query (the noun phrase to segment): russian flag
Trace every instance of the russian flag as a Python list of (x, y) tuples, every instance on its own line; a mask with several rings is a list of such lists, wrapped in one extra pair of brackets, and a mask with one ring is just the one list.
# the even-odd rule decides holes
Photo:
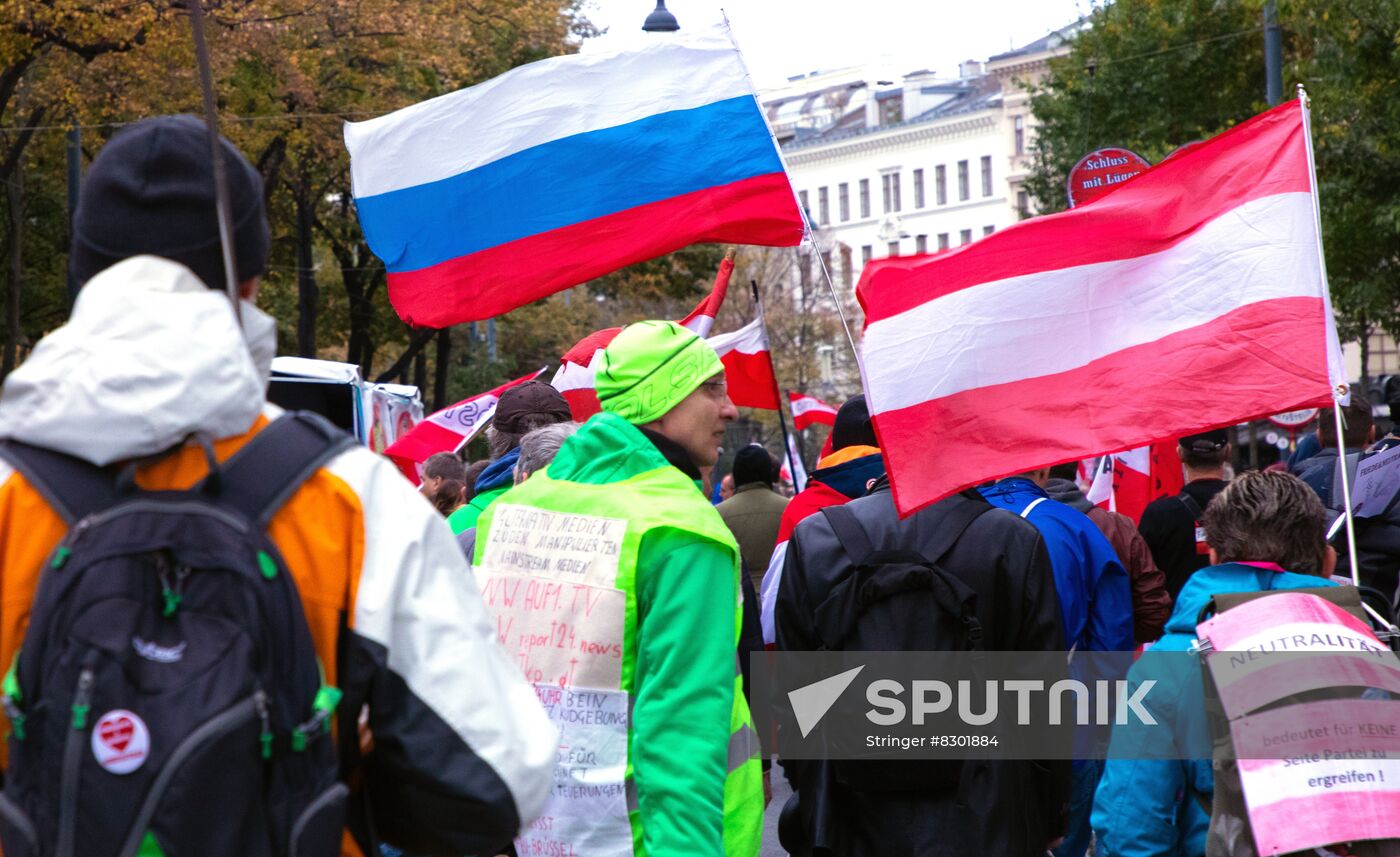
[(1345, 380), (1322, 264), (1305, 105), (1296, 101), (1279, 106), (1162, 162), (1082, 207), (1023, 222), (936, 258), (871, 264), (856, 291), (867, 316), (863, 348), (864, 385), (899, 510), (906, 514), (982, 481), (1279, 412), (1327, 403)]
[(727, 28), (657, 38), (640, 49), (617, 53), (561, 56), (520, 67), (489, 81), (372, 120), (345, 125), (356, 205), (367, 242), (387, 267), (389, 297), (400, 316), (409, 324), (436, 328), (492, 317), (614, 270), (703, 241), (791, 247), (802, 240), (802, 218), (774, 142)]

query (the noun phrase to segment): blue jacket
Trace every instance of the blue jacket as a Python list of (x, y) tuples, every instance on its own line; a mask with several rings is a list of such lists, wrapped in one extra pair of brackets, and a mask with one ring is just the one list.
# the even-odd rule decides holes
[[(1269, 570), (1231, 563), (1197, 570), (1185, 583), (1161, 639), (1128, 671), (1129, 695), (1146, 679), (1159, 682), (1142, 704), (1160, 724), (1170, 724), (1170, 730), (1149, 729), (1133, 722), (1113, 728), (1109, 754), (1096, 795), (1091, 821), (1097, 836), (1099, 857), (1195, 857), (1204, 854), (1210, 815), (1200, 807), (1193, 791), (1209, 800), (1215, 788), (1210, 758), (1181, 759), (1182, 748), (1210, 747), (1201, 675), (1195, 659), (1183, 657), (1152, 657), (1157, 652), (1188, 652), (1195, 640), (1196, 619), (1211, 597), (1219, 593), (1268, 591), (1335, 585), (1330, 581), (1312, 576)], [(1157, 758), (1113, 758), (1118, 755)]]
[(509, 451), (500, 458), (486, 467), (479, 475), (474, 486), (475, 493), (479, 494), (513, 485), (514, 475), (514, 468), (520, 457), (520, 451), (518, 447)]
[(1083, 651), (1132, 651), (1136, 646), (1133, 631), (1132, 603), (1128, 576), (1112, 546), (1093, 522), (1084, 514), (1062, 503), (1052, 500), (1045, 491), (1028, 479), (1015, 476), (979, 490), (990, 503), (1021, 515), (1032, 502), (1041, 500), (1025, 518), (1041, 532), (1051, 561), (1060, 608), (1066, 646)]

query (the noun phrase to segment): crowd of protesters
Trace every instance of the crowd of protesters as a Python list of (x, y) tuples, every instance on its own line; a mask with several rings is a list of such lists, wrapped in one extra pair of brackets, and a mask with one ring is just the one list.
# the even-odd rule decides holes
[[(231, 782), (182, 783), (186, 803), (143, 816), (139, 853), (367, 854), (399, 847), (416, 854), (506, 854), (522, 831), (549, 832), (556, 854), (757, 855), (775, 775), (792, 785), (779, 825), (782, 846), (794, 855), (1241, 855), (1257, 853), (1242, 806), (1221, 799), (1211, 759), (966, 762), (939, 782), (878, 788), (843, 776), (830, 760), (766, 759), (749, 707), (751, 658), (765, 650), (929, 650), (955, 638), (990, 651), (1111, 652), (1190, 650), (1201, 610), (1215, 594), (1327, 587), (1354, 572), (1351, 555), (1338, 556), (1339, 473), (1377, 442), (1368, 401), (1354, 394), (1339, 438), (1327, 413), (1285, 471), (1233, 473), (1234, 448), (1223, 428), (1179, 438), (1186, 487), (1149, 505), (1138, 522), (1088, 502), (1072, 465), (1020, 473), (956, 494), (901, 519), (866, 401), (857, 395), (839, 408), (826, 454), (795, 498), (780, 492), (777, 462), (761, 444), (741, 448), (715, 479), (733, 407), (720, 360), (706, 341), (674, 322), (628, 324), (597, 361), (599, 413), (580, 425), (553, 386), (530, 381), (501, 394), (480, 462), (443, 452), (422, 462), (418, 494), (394, 467), (360, 446), (285, 468), (305, 471), (263, 524), (278, 559), (259, 560), (269, 580), (284, 566), (295, 585), (329, 707), (309, 732), (262, 708), (262, 759), (281, 764), (336, 720), (336, 783), (308, 806), (280, 806), (288, 791), (274, 784), (252, 820), (216, 816)], [(31, 609), (44, 595), (40, 568), (61, 569), (73, 542), (63, 501), (8, 451), (38, 448), (124, 480), (124, 490), (219, 495), (218, 476), (283, 415), (264, 401), (275, 323), (253, 306), (269, 245), (258, 172), (228, 143), (239, 314), (229, 312), (203, 125), (185, 117), (141, 121), (118, 134), (93, 162), (76, 218), (72, 270), (82, 288), (69, 323), (40, 342), (0, 394), (0, 557), (0, 661), (21, 663), (4, 682), (10, 742), (0, 827), (7, 853), (73, 853), (73, 803), (91, 819), (123, 769), (98, 754), (108, 778), (64, 797), (41, 780), (85, 747), (28, 702), (46, 686), (19, 658)], [(504, 570), (547, 591), (562, 566), (617, 603), (589, 644), (617, 654), (607, 676), (560, 673), (554, 689), (623, 699), (611, 746), (618, 764), (593, 769), (616, 798), (584, 816), (549, 815), (550, 802), (570, 795), (568, 749), (542, 703), (549, 688), (506, 651), (508, 622), (526, 639), (558, 630), (550, 616), (487, 606), (487, 578)], [(1382, 514), (1357, 522), (1355, 576), (1376, 608), (1393, 616), (1400, 563), (1400, 509), (1393, 499)], [(889, 557), (928, 566), (834, 627), (826, 604)], [(1152, 679), (1173, 687), (1154, 712), (1181, 736), (1205, 728), (1196, 675), (1153, 675), (1146, 660), (1127, 674), (1131, 685)], [(128, 666), (204, 657), (195, 638), (165, 647), (135, 636), (112, 647), (91, 630), (87, 649)], [(163, 732), (170, 713), (123, 711), (130, 737), (151, 732), (141, 763), (173, 765)], [(963, 601), (962, 626), (950, 633), (937, 627), (932, 578)], [(70, 732), (83, 733), (88, 709), (116, 708), (101, 692), (72, 702)], [(182, 592), (160, 572), (165, 618), (178, 614)], [(1333, 849), (1332, 854), (1397, 854), (1385, 842)], [(533, 536), (549, 535), (553, 553), (530, 554)], [(195, 834), (179, 813), (197, 812), (205, 827)], [(298, 838), (320, 823), (320, 845)], [(197, 838), (242, 845), (199, 849)], [(1115, 730), (1113, 743), (1140, 740)]]

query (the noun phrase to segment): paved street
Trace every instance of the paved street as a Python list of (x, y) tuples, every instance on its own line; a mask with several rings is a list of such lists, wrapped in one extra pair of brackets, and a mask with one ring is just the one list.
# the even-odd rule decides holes
[(787, 852), (778, 845), (777, 824), (780, 810), (791, 795), (791, 791), (779, 768), (775, 764), (772, 775), (773, 787), (773, 799), (765, 813), (763, 845), (760, 851), (760, 857), (786, 857)]

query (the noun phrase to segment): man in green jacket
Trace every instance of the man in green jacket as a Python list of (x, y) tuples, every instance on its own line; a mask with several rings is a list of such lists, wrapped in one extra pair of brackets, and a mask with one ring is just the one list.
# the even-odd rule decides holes
[(739, 627), (739, 551), (731, 534), (699, 489), (699, 467), (714, 465), (727, 423), (736, 417), (717, 355), (704, 341), (674, 322), (644, 322), (627, 327), (606, 350), (595, 380), (602, 410), (566, 441), (551, 465), (499, 498), (479, 519), (474, 568), (485, 599), (495, 613), (500, 640), (525, 672), (561, 732), (555, 787), (542, 817), (522, 836), (521, 853), (628, 854), (653, 857), (754, 857), (760, 844), (764, 803), (757, 740), (738, 681), (736, 651)]

